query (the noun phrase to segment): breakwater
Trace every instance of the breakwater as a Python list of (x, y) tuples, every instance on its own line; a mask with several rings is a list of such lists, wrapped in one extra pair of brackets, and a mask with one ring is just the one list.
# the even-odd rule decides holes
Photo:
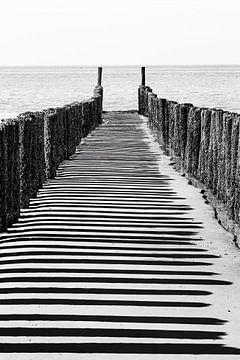
[(26, 112), (13, 119), (5, 119), (0, 121), (0, 230), (4, 231), (15, 222), (18, 220), (21, 208), (28, 208), (30, 199), (37, 196), (37, 192), (48, 178), (53, 178), (60, 163), (75, 153), (76, 147), (85, 136), (99, 124), (101, 123), (102, 105), (103, 90), (101, 84), (101, 68), (99, 72), (98, 84), (94, 90), (93, 97), (86, 101), (82, 102), (76, 102), (62, 107), (49, 109), (38, 112)]
[(176, 168), (189, 178), (189, 181), (196, 186), (200, 187), (205, 195), (210, 201), (218, 213), (220, 220), (224, 227), (233, 232), (239, 240), (240, 209), (240, 114), (228, 112), (220, 109), (200, 108), (187, 103), (182, 104), (159, 97), (153, 93), (152, 89), (145, 85), (145, 72), (142, 75), (142, 84), (139, 88), (139, 113), (149, 118), (150, 125), (156, 134), (158, 142), (162, 145), (163, 149), (171, 156)]

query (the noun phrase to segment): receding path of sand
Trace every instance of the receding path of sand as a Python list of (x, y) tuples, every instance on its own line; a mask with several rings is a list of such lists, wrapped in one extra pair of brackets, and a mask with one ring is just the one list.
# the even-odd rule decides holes
[(240, 357), (240, 251), (232, 243), (232, 235), (227, 232), (216, 222), (212, 208), (205, 204), (199, 190), (191, 186), (169, 165), (170, 159), (162, 153), (148, 128), (146, 119), (134, 113), (113, 112), (104, 114), (104, 123), (87, 138), (71, 159), (60, 166), (57, 177), (46, 184), (28, 210), (23, 210), (19, 223), (0, 237), (0, 358), (4, 360), (81, 359), (87, 360), (200, 359), (228, 359)]

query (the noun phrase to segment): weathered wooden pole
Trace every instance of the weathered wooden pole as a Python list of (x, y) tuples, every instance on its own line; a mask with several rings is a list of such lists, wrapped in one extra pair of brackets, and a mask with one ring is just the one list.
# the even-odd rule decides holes
[(143, 115), (145, 112), (144, 102), (145, 88), (146, 79), (145, 72), (145, 67), (141, 67), (141, 84), (138, 89), (138, 112)]
[(98, 79), (97, 86), (101, 86), (102, 84), (102, 67), (98, 67)]
[(146, 85), (146, 80), (145, 71), (145, 67), (141, 67), (141, 85), (144, 86)]
[(102, 72), (103, 68), (102, 67), (98, 67), (98, 76), (97, 85), (94, 89), (94, 97), (97, 97), (98, 99), (98, 106), (97, 104), (98, 110), (98, 123), (101, 123), (102, 119), (101, 114), (102, 114), (103, 102), (103, 95), (102, 78)]

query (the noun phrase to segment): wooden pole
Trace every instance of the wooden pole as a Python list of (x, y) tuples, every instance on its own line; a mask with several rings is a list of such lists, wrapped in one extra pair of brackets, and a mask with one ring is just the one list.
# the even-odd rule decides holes
[(145, 67), (141, 67), (141, 85), (144, 86), (145, 86), (145, 79), (146, 81), (145, 72)]
[(102, 67), (98, 67), (98, 81), (97, 85), (100, 86), (102, 85)]

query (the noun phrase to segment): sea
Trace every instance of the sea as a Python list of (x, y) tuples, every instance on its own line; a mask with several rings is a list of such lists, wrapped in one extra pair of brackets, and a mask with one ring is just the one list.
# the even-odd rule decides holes
[[(97, 82), (97, 66), (50, 66), (48, 67), (0, 67), (0, 119), (14, 117), (23, 112), (30, 111), (37, 111), (52, 107), (61, 106), (76, 101), (86, 100), (92, 96), (93, 89)], [(146, 84), (161, 97), (180, 102), (192, 102), (195, 106), (221, 108), (226, 110), (240, 113), (240, 65), (228, 66), (214, 66), (146, 66)], [(104, 90), (104, 110), (130, 110), (137, 109), (137, 91), (141, 80), (140, 71), (140, 66), (104, 66), (102, 83)]]

